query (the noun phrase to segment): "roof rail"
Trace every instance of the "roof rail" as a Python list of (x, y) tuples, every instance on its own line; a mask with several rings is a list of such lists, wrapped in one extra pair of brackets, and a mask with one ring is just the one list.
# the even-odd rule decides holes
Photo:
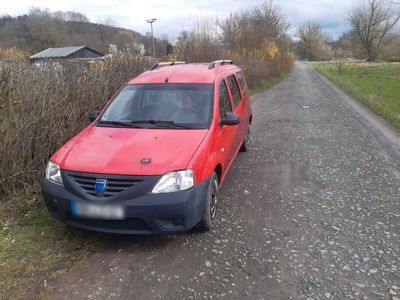
[(159, 62), (153, 65), (150, 69), (150, 71), (151, 71), (159, 67), (165, 66), (178, 65), (182, 64), (186, 64), (186, 62), (184, 61), (173, 61), (171, 62)]
[(212, 69), (216, 67), (217, 65), (232, 64), (233, 64), (233, 61), (231, 60), (217, 60), (212, 62), (211, 62), (208, 67), (208, 69)]

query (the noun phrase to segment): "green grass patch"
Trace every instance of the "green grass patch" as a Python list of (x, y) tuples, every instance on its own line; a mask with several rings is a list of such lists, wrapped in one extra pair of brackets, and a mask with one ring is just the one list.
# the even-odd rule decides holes
[(41, 291), (55, 278), (66, 271), (77, 261), (82, 261), (92, 253), (98, 244), (99, 239), (97, 234), (91, 233), (70, 228), (52, 218), (43, 204), (32, 207), (29, 212), (16, 217), (2, 216), (0, 220), (0, 299), (14, 299), (37, 298)]
[(396, 126), (400, 128), (400, 64), (396, 63), (377, 63), (355, 62), (318, 62), (311, 64), (315, 69), (348, 93), (366, 105), (372, 110)]

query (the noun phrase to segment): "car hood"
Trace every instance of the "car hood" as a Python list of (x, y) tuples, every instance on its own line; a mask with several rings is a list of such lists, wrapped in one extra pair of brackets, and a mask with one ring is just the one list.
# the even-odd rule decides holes
[(207, 129), (193, 129), (189, 130), (175, 129), (154, 129), (120, 128), (96, 127), (88, 127), (72, 139), (53, 155), (50, 160), (60, 165), (61, 169), (84, 172), (110, 174), (133, 175), (160, 175), (173, 170), (181, 170), (186, 168), (192, 157), (207, 133)]

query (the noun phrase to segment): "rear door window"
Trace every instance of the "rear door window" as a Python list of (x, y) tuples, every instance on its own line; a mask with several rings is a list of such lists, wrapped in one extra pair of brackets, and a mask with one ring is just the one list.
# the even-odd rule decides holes
[(232, 93), (233, 101), (236, 107), (239, 105), (241, 98), (239, 88), (236, 80), (234, 76), (232, 75), (230, 76), (228, 76), (227, 79), (230, 89)]
[(227, 88), (224, 80), (220, 82), (219, 89), (219, 110), (221, 118), (225, 117), (226, 113), (228, 112), (232, 112), (232, 108), (231, 105)]
[(239, 83), (241, 87), (243, 96), (247, 95), (248, 91), (248, 88), (246, 80), (245, 80), (243, 72), (237, 72), (236, 75), (238, 79)]

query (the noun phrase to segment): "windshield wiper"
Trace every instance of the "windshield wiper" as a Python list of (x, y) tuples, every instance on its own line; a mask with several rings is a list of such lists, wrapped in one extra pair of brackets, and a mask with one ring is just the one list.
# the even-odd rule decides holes
[(129, 122), (115, 121), (99, 121), (99, 124), (109, 124), (119, 126), (134, 128), (141, 128), (141, 126), (138, 126), (133, 123), (134, 122), (127, 121)]
[(169, 128), (177, 128), (192, 129), (192, 127), (189, 127), (182, 124), (176, 123), (174, 121), (166, 120), (155, 120), (149, 119), (151, 120), (134, 120), (130, 123), (133, 124), (148, 124), (157, 125)]
[(122, 121), (109, 121), (103, 120), (105, 121), (99, 121), (99, 124), (109, 124), (119, 126), (128, 127), (139, 128), (143, 128), (142, 126), (138, 126), (138, 124), (149, 124), (154, 125), (161, 126), (165, 128), (177, 128), (192, 129), (192, 127), (189, 127), (182, 124), (176, 123), (174, 121), (166, 120), (156, 120), (150, 119), (148, 120), (142, 120)]

